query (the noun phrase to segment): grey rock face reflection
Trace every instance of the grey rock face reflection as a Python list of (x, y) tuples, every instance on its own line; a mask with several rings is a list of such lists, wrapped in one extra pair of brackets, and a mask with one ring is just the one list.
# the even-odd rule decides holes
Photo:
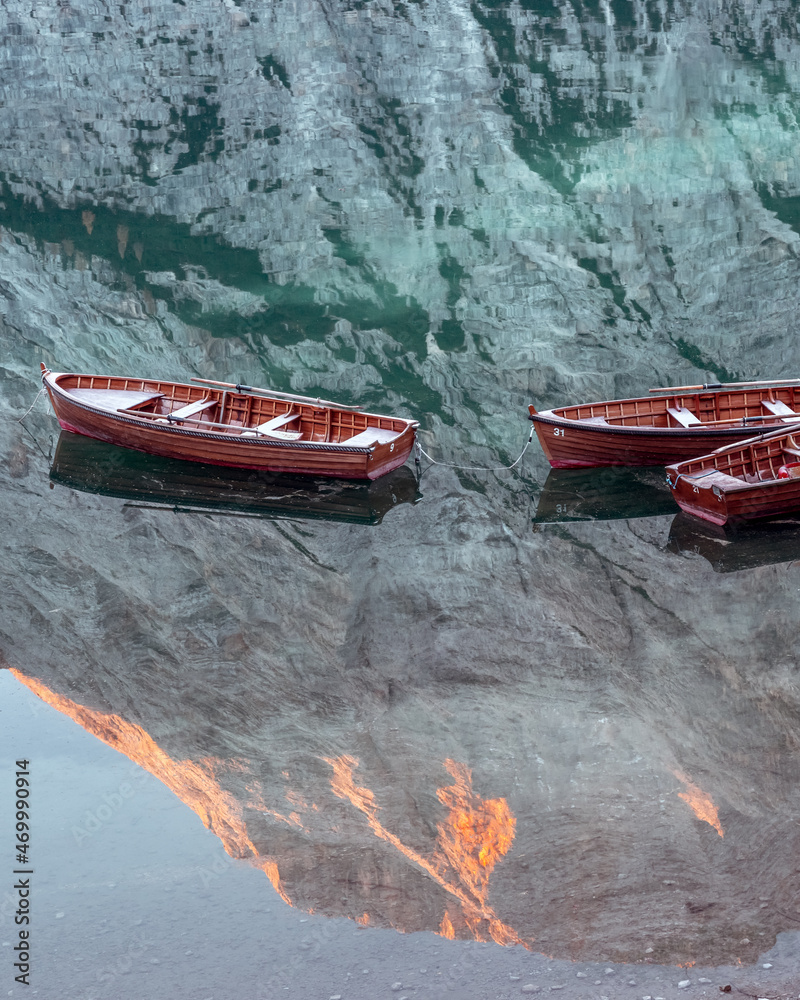
[[(530, 533), (500, 520), (483, 497), (464, 493), (442, 477), (434, 501), (394, 508), (379, 525), (210, 519), (135, 508), (58, 486), (16, 513), (6, 589), (13, 615), (3, 638), (6, 661), (60, 708), (159, 776), (210, 824), (231, 853), (262, 867), (291, 905), (378, 925), (526, 944), (548, 954), (587, 959), (719, 962), (752, 958), (798, 918), (791, 878), (796, 844), (796, 683), (792, 656), (795, 571), (783, 564), (721, 577), (700, 557), (677, 556), (666, 545), (672, 518), (548, 526)], [(29, 448), (27, 473), (6, 486), (40, 494), (46, 471), (44, 458)]]
[(3, 660), (43, 696), (155, 772), (212, 826), (231, 853), (260, 866), (291, 905), (382, 926), (525, 944), (555, 956), (631, 961), (751, 962), (781, 931), (797, 927), (797, 567), (768, 545), (726, 573), (679, 537), (670, 514), (631, 520), (531, 524), (547, 468), (531, 447), (520, 476), (430, 469), (414, 497), (361, 519), (271, 521), (145, 509), (48, 480), (58, 434), (42, 404), (18, 425), (35, 392), (37, 366), (185, 378), (194, 374), (317, 392), (422, 419), (424, 446), (443, 461), (495, 468), (512, 462), (527, 436), (525, 406), (730, 376), (793, 375), (798, 307), (795, 129), (797, 29), (779, 2), (709, 13), (702, 5), (626, 3), (520, 7), (360, 4), (334, 14), (314, 2), (264, 9), (218, 5), (28, 6), (9, 0), (0, 13), (0, 181), (0, 329), (2, 360)]

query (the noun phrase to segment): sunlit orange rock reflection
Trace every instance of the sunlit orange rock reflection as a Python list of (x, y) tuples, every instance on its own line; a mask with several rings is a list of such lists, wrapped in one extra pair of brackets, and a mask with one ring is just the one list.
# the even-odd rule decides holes
[[(308, 911), (348, 917), (365, 926), (434, 931), (446, 939), (471, 939), (557, 951), (568, 934), (571, 958), (598, 953), (598, 922), (614, 919), (613, 933), (622, 935), (628, 912), (623, 905), (640, 897), (617, 879), (618, 864), (607, 864), (610, 839), (605, 833), (581, 844), (581, 854), (567, 854), (592, 815), (562, 812), (560, 840), (538, 836), (535, 822), (518, 823), (505, 797), (483, 798), (474, 787), (472, 770), (464, 763), (445, 758), (439, 781), (424, 769), (418, 776), (412, 810), (405, 788), (396, 789), (396, 771), (371, 788), (372, 769), (353, 755), (319, 757), (312, 752), (297, 756), (291, 770), (268, 769), (274, 758), (251, 762), (238, 756), (174, 759), (143, 728), (114, 714), (83, 707), (14, 669), (12, 675), (44, 701), (157, 778), (191, 808), (221, 841), (227, 853), (262, 870), (284, 901)], [(668, 937), (685, 917), (687, 904), (684, 893), (668, 891), (636, 941), (665, 939), (664, 952), (683, 964), (696, 959), (682, 939)], [(673, 834), (700, 820), (725, 836), (712, 798), (677, 769), (671, 773), (682, 784), (674, 789), (692, 813), (676, 803), (668, 818)], [(751, 936), (752, 916), (720, 916), (692, 891), (691, 918), (699, 928), (720, 926), (732, 941)], [(615, 954), (620, 961), (646, 953), (619, 946)], [(738, 835), (731, 809), (729, 838)], [(708, 882), (714, 884), (715, 870), (708, 865)]]
[(438, 798), (449, 810), (448, 820), (438, 825), (439, 844), (452, 868), (477, 899), (484, 901), (488, 893), (489, 877), (495, 865), (509, 850), (513, 841), (516, 822), (505, 799), (484, 800), (471, 789), (471, 771), (464, 765), (448, 759), (444, 764), (455, 780), (455, 784), (438, 790)]
[[(486, 901), (489, 876), (494, 865), (509, 849), (513, 840), (515, 821), (504, 799), (484, 800), (471, 788), (471, 771), (464, 765), (447, 759), (445, 766), (456, 780), (455, 784), (438, 790), (439, 800), (449, 808), (448, 819), (439, 825), (436, 848), (430, 859), (406, 845), (380, 822), (374, 794), (369, 788), (355, 785), (354, 772), (358, 765), (358, 760), (348, 754), (335, 758), (323, 758), (333, 769), (331, 785), (335, 794), (348, 801), (366, 816), (370, 827), (377, 837), (389, 843), (413, 863), (418, 866), (460, 902), (464, 923), (476, 941), (491, 939), (502, 944), (525, 944), (513, 929), (502, 922)], [(439, 932), (447, 937), (456, 935), (452, 919), (448, 912), (444, 915)]]
[(291, 903), (281, 884), (277, 863), (273, 859), (261, 857), (247, 834), (241, 807), (232, 794), (222, 789), (214, 773), (220, 769), (241, 769), (239, 762), (229, 763), (212, 758), (205, 758), (198, 762), (173, 760), (142, 728), (117, 716), (86, 708), (52, 691), (38, 680), (27, 677), (15, 669), (10, 669), (13, 676), (49, 705), (71, 718), (87, 731), (154, 775), (198, 815), (205, 826), (218, 836), (226, 852), (232, 857), (246, 859), (263, 870), (278, 893), (287, 903)]
[(685, 785), (687, 791), (678, 793), (678, 797), (687, 803), (698, 818), (712, 826), (721, 838), (725, 836), (719, 818), (717, 809), (710, 796), (701, 789), (686, 776), (678, 771), (674, 771), (675, 776)]
[[(471, 772), (465, 765), (449, 760), (444, 763), (455, 782), (436, 791), (440, 802), (449, 810), (446, 818), (438, 825), (437, 839), (428, 858), (408, 846), (381, 824), (373, 791), (355, 784), (354, 772), (359, 762), (346, 754), (338, 758), (323, 758), (335, 771), (330, 784), (335, 795), (348, 800), (366, 816), (371, 830), (434, 880), (460, 904), (460, 910), (444, 912), (439, 931), (444, 937), (471, 936), (480, 941), (493, 940), (502, 944), (525, 944), (518, 934), (498, 917), (487, 901), (491, 871), (511, 847), (516, 822), (504, 799), (483, 800), (472, 788)], [(49, 689), (44, 683), (12, 669), (12, 674), (42, 700), (78, 723), (81, 727), (158, 778), (200, 817), (205, 826), (218, 836), (229, 856), (246, 860), (263, 871), (283, 900), (293, 905), (282, 884), (276, 859), (262, 856), (248, 835), (241, 803), (222, 787), (218, 775), (227, 772), (247, 772), (246, 763), (239, 760), (226, 761), (210, 757), (197, 761), (172, 759), (141, 727), (109, 713), (86, 708)], [(284, 796), (294, 810), (287, 816), (267, 806), (257, 782), (247, 784), (247, 807), (305, 831), (301, 813), (318, 813), (318, 807), (291, 789)], [(367, 926), (371, 919), (366, 911), (356, 921)]]

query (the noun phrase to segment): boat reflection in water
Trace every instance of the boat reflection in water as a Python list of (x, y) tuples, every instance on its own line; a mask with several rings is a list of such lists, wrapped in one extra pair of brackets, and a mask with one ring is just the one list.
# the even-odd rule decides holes
[(164, 458), (122, 448), (83, 436), (61, 432), (50, 472), (51, 482), (84, 492), (131, 500), (228, 515), (275, 518), (309, 518), (378, 525), (387, 512), (399, 504), (418, 502), (421, 498), (415, 476), (408, 467), (402, 467), (375, 481), (322, 479), (200, 464)]
[[(661, 469), (642, 468), (603, 468), (550, 471), (540, 496), (533, 524), (642, 518), (676, 513), (676, 505)], [(757, 524), (718, 526), (678, 511), (671, 524), (666, 548), (677, 555), (694, 554), (704, 557), (716, 572), (734, 572), (800, 559), (800, 517), (769, 521)]]
[(733, 526), (718, 526), (681, 512), (675, 518), (671, 526), (667, 546), (669, 550), (677, 554), (697, 554), (707, 560), (715, 572), (735, 572), (775, 564), (789, 562), (800, 559), (800, 518), (776, 520), (753, 525)]
[(541, 492), (534, 522), (538, 524), (560, 522), (640, 518), (675, 513), (676, 506), (661, 468), (644, 467), (639, 468), (612, 467), (604, 468), (554, 470), (550, 472)]

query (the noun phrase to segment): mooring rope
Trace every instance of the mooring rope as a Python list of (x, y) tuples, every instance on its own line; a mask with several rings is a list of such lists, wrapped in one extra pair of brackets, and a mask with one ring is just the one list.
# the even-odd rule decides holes
[(19, 418), (17, 422), (22, 422), (28, 415), (32, 410), (38, 401), (43, 392), (45, 392), (45, 388), (46, 387), (42, 386), (36, 396), (33, 402), (26, 412)]
[(529, 437), (519, 456), (511, 465), (493, 468), (481, 467), (467, 467), (448, 463), (440, 462), (432, 458), (422, 447), (418, 440), (415, 442), (417, 451), (423, 455), (433, 464), (463, 471), (471, 471), (492, 472), (507, 471), (513, 469), (522, 459), (534, 435), (535, 427), (532, 426)]

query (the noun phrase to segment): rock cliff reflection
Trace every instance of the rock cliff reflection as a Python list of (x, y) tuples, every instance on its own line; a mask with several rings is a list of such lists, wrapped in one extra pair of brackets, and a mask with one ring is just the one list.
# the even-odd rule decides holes
[(490, 875), (495, 865), (510, 849), (514, 836), (515, 820), (505, 799), (486, 801), (473, 791), (471, 771), (462, 764), (447, 759), (443, 765), (455, 780), (455, 785), (437, 789), (437, 798), (448, 810), (448, 816), (437, 824), (436, 848), (429, 858), (406, 846), (378, 820), (378, 805), (371, 789), (355, 786), (354, 771), (359, 764), (355, 758), (346, 755), (337, 759), (325, 758), (335, 772), (331, 784), (336, 795), (347, 800), (367, 817), (369, 826), (378, 838), (387, 842), (454, 897), (455, 917), (451, 905), (441, 919), (440, 932), (448, 937), (456, 937), (456, 927), (481, 941), (490, 939), (501, 944), (521, 944), (525, 943), (513, 930), (502, 922), (487, 903)]
[(71, 718), (89, 732), (155, 776), (199, 816), (204, 825), (219, 837), (225, 850), (231, 857), (246, 859), (264, 870), (276, 890), (287, 903), (291, 902), (282, 890), (277, 866), (270, 858), (259, 858), (258, 852), (249, 839), (244, 824), (242, 807), (232, 794), (222, 788), (217, 775), (231, 768), (241, 770), (241, 765), (212, 758), (204, 758), (195, 762), (174, 760), (139, 726), (130, 723), (118, 716), (89, 709), (53, 692), (38, 680), (26, 677), (12, 668), (12, 674), (45, 702)]
[[(797, 757), (795, 747), (778, 748), (780, 722), (752, 727), (730, 762), (731, 774), (689, 775), (657, 734), (648, 735), (645, 720), (616, 721), (585, 704), (576, 714), (567, 697), (528, 691), (523, 698), (453, 699), (444, 715), (419, 698), (413, 711), (406, 702), (365, 729), (339, 708), (305, 721), (275, 704), (256, 738), (249, 724), (212, 724), (199, 714), (190, 672), (164, 686), (162, 709), (197, 749), (190, 758), (170, 753), (141, 726), (115, 713), (89, 708), (16, 669), (13, 675), (49, 704), (162, 780), (220, 839), (228, 854), (262, 869), (285, 903), (305, 910), (405, 931), (430, 930), (447, 937), (516, 944), (569, 959), (717, 963), (749, 959), (772, 943), (775, 931), (800, 923), (796, 899), (785, 898), (778, 877), (799, 845), (793, 796)], [(474, 768), (439, 754), (444, 743), (468, 743), (467, 731), (477, 729), (493, 742)], [(768, 806), (747, 788), (748, 778), (767, 766), (781, 770)], [(435, 733), (424, 747), (418, 737), (434, 716), (451, 739)], [(727, 685), (723, 689), (731, 719), (746, 709)], [(358, 753), (324, 754), (322, 746), (358, 744)], [(701, 722), (702, 740), (730, 742)], [(199, 752), (203, 743), (214, 744), (214, 753)], [(262, 703), (262, 693), (252, 690), (252, 701)]]
[[(92, 710), (50, 690), (44, 683), (12, 669), (12, 674), (49, 705), (73, 719), (86, 730), (158, 778), (201, 818), (203, 824), (219, 837), (227, 854), (262, 869), (284, 902), (294, 906), (280, 879), (281, 858), (263, 854), (254, 844), (245, 822), (246, 809), (251, 813), (250, 822), (259, 814), (302, 831), (312, 842), (316, 837), (338, 833), (336, 827), (325, 830), (325, 798), (332, 794), (346, 800), (367, 817), (369, 829), (415, 867), (430, 877), (452, 900), (440, 919), (440, 932), (448, 937), (463, 936), (505, 944), (525, 944), (511, 928), (506, 926), (487, 903), (490, 875), (513, 843), (515, 820), (504, 799), (484, 800), (473, 790), (471, 772), (464, 765), (447, 759), (442, 766), (454, 778), (454, 784), (437, 789), (436, 796), (447, 812), (438, 824), (434, 846), (428, 857), (407, 846), (377, 819), (380, 808), (371, 789), (355, 785), (354, 775), (359, 762), (349, 755), (323, 759), (331, 768), (330, 789), (323, 789), (320, 803), (307, 801), (298, 791), (286, 790), (285, 799), (293, 809), (287, 813), (268, 806), (256, 774), (258, 762), (212, 758), (174, 761), (142, 728), (115, 715)], [(349, 913), (362, 924), (375, 922), (367, 909), (360, 915)], [(235, 793), (222, 786), (226, 777), (239, 795), (246, 793), (245, 801), (238, 800)], [(437, 929), (414, 926), (398, 928), (404, 930)]]
[[(147, 4), (44, 6), (8, 0), (0, 6), (0, 273), (0, 505), (4, 518), (0, 660), (49, 702), (161, 778), (216, 832), (230, 854), (260, 866), (292, 906), (375, 925), (526, 945), (567, 958), (688, 963), (751, 962), (782, 931), (799, 927), (800, 709), (797, 679), (798, 543), (793, 528), (725, 539), (702, 537), (677, 519), (664, 483), (617, 478), (605, 497), (593, 492), (598, 476), (549, 481), (532, 524), (534, 448), (525, 457), (527, 480), (471, 472), (510, 465), (527, 433), (526, 404), (639, 395), (652, 385), (791, 376), (800, 310), (797, 24), (778, 0), (706, 7), (692, 3), (358, 4), (333, 19), (321, 5)], [(164, 466), (108, 467), (100, 452), (73, 457), (62, 440), (47, 490), (56, 427), (32, 402), (40, 360), (61, 369), (223, 378), (359, 403), (419, 418), (429, 452), (468, 471), (430, 470), (423, 504), (405, 470), (388, 495), (296, 491), (292, 484), (182, 480)], [(179, 518), (146, 508), (157, 502), (203, 512)]]

